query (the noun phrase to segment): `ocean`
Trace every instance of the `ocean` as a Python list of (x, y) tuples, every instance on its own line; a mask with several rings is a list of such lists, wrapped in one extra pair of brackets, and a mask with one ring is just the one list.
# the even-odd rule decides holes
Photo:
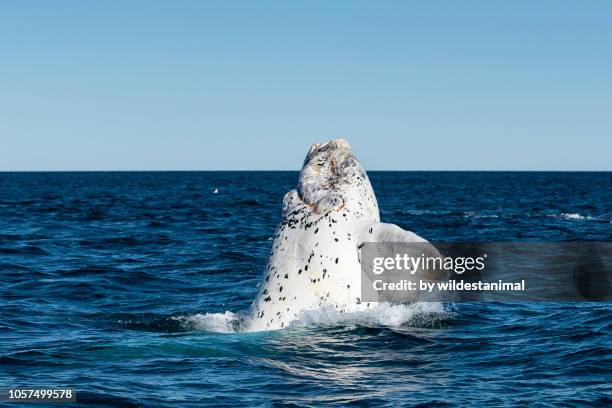
[[(383, 307), (371, 313), (341, 315), (326, 309), (310, 313), (285, 330), (245, 333), (234, 323), (253, 301), (280, 214), (283, 194), (297, 184), (298, 172), (53, 172), (49, 173), (0, 173), (0, 387), (73, 388), (80, 406), (313, 406), (329, 405), (450, 407), (455, 406), (612, 406), (612, 306), (606, 302), (565, 302), (425, 304)], [(435, 242), (555, 242), (612, 240), (612, 173), (532, 172), (369, 172), (383, 219)]]

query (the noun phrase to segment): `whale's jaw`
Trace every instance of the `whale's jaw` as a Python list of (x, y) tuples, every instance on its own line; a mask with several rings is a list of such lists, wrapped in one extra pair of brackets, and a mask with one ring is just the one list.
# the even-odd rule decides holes
[(316, 143), (312, 145), (307, 155), (301, 172), (297, 190), (299, 197), (317, 213), (325, 213), (332, 210), (338, 210), (349, 204), (349, 202), (360, 203), (360, 211), (365, 216), (378, 220), (379, 216), (377, 202), (365, 170), (353, 154), (347, 141), (343, 139), (337, 139), (320, 144)]

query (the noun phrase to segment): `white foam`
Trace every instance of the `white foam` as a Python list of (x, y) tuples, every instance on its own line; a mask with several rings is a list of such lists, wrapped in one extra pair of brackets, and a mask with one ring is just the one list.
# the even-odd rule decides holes
[(588, 218), (578, 213), (562, 213), (561, 216), (562, 217), (567, 219), (582, 220)]
[(425, 320), (432, 320), (448, 314), (442, 303), (434, 302), (421, 302), (405, 305), (392, 305), (387, 303), (383, 303), (367, 308), (362, 304), (359, 310), (347, 311), (341, 312), (332, 307), (324, 307), (311, 310), (303, 311), (298, 319), (290, 324), (290, 327), (301, 327), (315, 325), (344, 325), (371, 326), (394, 327), (416, 323), (420, 324)]
[[(325, 326), (338, 325), (396, 327), (406, 325), (421, 325), (425, 323), (434, 321), (449, 315), (443, 304), (436, 302), (422, 302), (406, 305), (393, 305), (386, 303), (374, 304), (368, 309), (365, 304), (355, 305), (355, 309), (347, 311), (339, 311), (331, 306), (324, 306), (320, 308), (303, 311), (297, 319), (289, 324), (290, 328), (314, 326)], [(209, 313), (174, 317), (173, 319), (180, 321), (186, 329), (220, 333), (250, 332), (248, 323), (244, 319), (243, 315), (227, 311), (223, 313)]]
[(561, 218), (569, 220), (581, 220), (592, 219), (592, 217), (588, 216), (584, 216), (578, 213), (561, 213), (557, 215), (550, 215), (553, 217), (557, 218)]
[(227, 311), (223, 313), (212, 313), (198, 314), (191, 316), (183, 316), (173, 317), (173, 319), (180, 321), (186, 329), (222, 333), (229, 333), (238, 331), (241, 325), (242, 317), (232, 312)]

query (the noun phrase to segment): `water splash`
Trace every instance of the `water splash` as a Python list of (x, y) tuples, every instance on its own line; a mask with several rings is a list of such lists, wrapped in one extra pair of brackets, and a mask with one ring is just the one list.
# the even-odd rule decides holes
[[(453, 313), (450, 307), (438, 302), (420, 302), (407, 305), (393, 305), (386, 303), (382, 303), (376, 306), (367, 307), (363, 304), (355, 306), (352, 310), (340, 311), (329, 305), (319, 308), (302, 311), (299, 317), (288, 326), (288, 328), (300, 328), (312, 326), (369, 326), (390, 327), (409, 326), (426, 327), (434, 325), (440, 321), (451, 317)], [(222, 333), (250, 332), (248, 319), (243, 314), (227, 311), (223, 313), (208, 313), (185, 316), (172, 317), (177, 321), (187, 330), (193, 330)]]

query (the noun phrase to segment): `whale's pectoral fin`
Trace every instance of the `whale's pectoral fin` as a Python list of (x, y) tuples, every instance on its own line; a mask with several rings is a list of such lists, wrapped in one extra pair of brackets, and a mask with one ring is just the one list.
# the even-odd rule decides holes
[[(386, 258), (391, 257), (395, 258), (398, 253), (402, 257), (406, 254), (407, 256), (415, 259), (423, 257), (443, 257), (436, 247), (423, 238), (412, 232), (404, 230), (397, 225), (370, 221), (360, 224), (360, 251), (365, 243), (369, 243), (368, 251), (372, 251), (370, 255), (375, 254), (374, 256)], [(421, 276), (427, 279), (435, 280), (445, 278), (446, 272), (438, 270), (424, 270), (422, 269), (418, 271)], [(361, 252), (358, 258), (363, 262), (363, 257)]]
[(363, 242), (378, 242), (382, 243), (401, 242), (410, 242), (427, 243), (426, 240), (413, 232), (407, 231), (394, 224), (375, 222), (371, 221), (363, 224), (361, 227), (360, 237)]

